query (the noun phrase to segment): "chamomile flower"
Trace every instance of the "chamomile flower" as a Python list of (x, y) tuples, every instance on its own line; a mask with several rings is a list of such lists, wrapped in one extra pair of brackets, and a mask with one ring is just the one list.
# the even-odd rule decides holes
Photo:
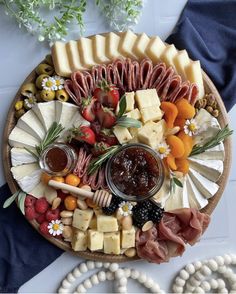
[(27, 94), (27, 96), (29, 98), (24, 99), (24, 106), (26, 109), (30, 109), (35, 105), (37, 101), (35, 97), (32, 93), (31, 93)]
[(60, 90), (64, 88), (64, 79), (59, 76), (55, 76), (53, 77), (55, 81), (56, 89), (54, 90)]
[(192, 136), (196, 135), (197, 134), (198, 134), (200, 128), (195, 119), (190, 119), (192, 120), (187, 120), (184, 127), (184, 131), (187, 135)]
[(55, 77), (47, 77), (49, 78), (44, 78), (42, 82), (42, 86), (44, 90), (48, 90), (49, 91), (54, 90), (52, 91), (57, 90), (56, 82), (54, 78)]
[(156, 151), (157, 151), (161, 159), (165, 158), (170, 152), (170, 148), (168, 144), (164, 141), (162, 141), (162, 142), (158, 144)]
[(54, 236), (59, 235), (61, 235), (63, 231), (63, 223), (62, 225), (61, 220), (53, 220), (49, 223), (48, 227), (49, 231), (50, 234)]
[(124, 216), (127, 216), (132, 214), (132, 211), (133, 205), (129, 202), (124, 201), (119, 204), (119, 209), (118, 209), (120, 214)]

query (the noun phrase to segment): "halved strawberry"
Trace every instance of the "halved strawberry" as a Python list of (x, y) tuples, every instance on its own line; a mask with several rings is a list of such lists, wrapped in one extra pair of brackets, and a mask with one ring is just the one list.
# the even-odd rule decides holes
[(104, 142), (98, 142), (96, 143), (95, 143), (93, 148), (91, 150), (94, 156), (98, 156), (105, 153), (106, 151), (110, 146), (110, 145)]
[(102, 105), (107, 107), (110, 108), (115, 109), (119, 101), (120, 97), (118, 89), (114, 85), (110, 84), (108, 84), (106, 80), (103, 79), (98, 86), (94, 91), (94, 96)]
[(97, 107), (96, 112), (96, 116), (98, 120), (102, 127), (106, 128), (110, 128), (114, 125), (116, 121), (116, 117), (113, 111), (110, 109), (101, 105), (99, 106), (101, 107)]
[(79, 141), (83, 141), (93, 146), (96, 141), (95, 134), (91, 128), (87, 126), (79, 126), (75, 132), (74, 130), (75, 137), (74, 135), (74, 139), (78, 140)]
[(102, 141), (105, 142), (111, 146), (119, 144), (118, 143), (118, 141), (116, 137), (112, 131), (111, 129), (102, 128), (100, 132), (97, 137), (98, 141)]
[(87, 98), (82, 98), (81, 114), (87, 121), (92, 122), (95, 120), (94, 104), (96, 100), (96, 99), (89, 97)]

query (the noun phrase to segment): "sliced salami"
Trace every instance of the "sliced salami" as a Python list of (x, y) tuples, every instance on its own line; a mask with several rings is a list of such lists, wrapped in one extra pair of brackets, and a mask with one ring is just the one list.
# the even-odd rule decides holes
[(74, 90), (74, 85), (72, 81), (68, 79), (68, 80), (65, 81), (64, 86), (66, 91), (74, 102), (76, 103), (74, 104), (80, 105), (81, 103), (81, 96), (79, 91), (79, 95), (77, 96), (75, 91)]
[(174, 102), (180, 99), (185, 97), (189, 91), (190, 85), (189, 81), (184, 81), (181, 86), (179, 90), (175, 95), (175, 96), (173, 95), (170, 100), (172, 102)]
[(156, 65), (155, 65), (152, 72), (149, 82), (149, 88), (157, 88), (162, 81), (165, 75), (166, 71), (166, 65), (164, 63), (160, 63)]
[(153, 70), (153, 64), (151, 60), (146, 58), (142, 60), (140, 64), (140, 88), (143, 89), (147, 89), (149, 85), (150, 78)]
[(125, 71), (126, 67), (125, 69), (125, 61), (120, 59), (117, 59), (113, 64), (113, 68), (114, 76), (116, 76), (117, 80), (116, 84), (119, 88), (120, 89), (124, 91), (125, 91), (125, 87), (123, 83), (123, 80), (125, 73), (126, 75)]
[(78, 96), (83, 97), (88, 97), (89, 93), (88, 85), (86, 79), (85, 80), (86, 71), (80, 72), (82, 71), (79, 71), (72, 73), (71, 77), (73, 84), (73, 85), (77, 98)]
[(114, 72), (114, 68), (113, 64), (108, 64), (107, 69), (107, 79), (108, 83), (115, 85), (117, 85), (117, 76)]
[(132, 74), (133, 76), (133, 66), (132, 62), (130, 58), (127, 58), (126, 61), (126, 67), (124, 79), (124, 84), (127, 92), (129, 92), (133, 91)]
[(181, 87), (182, 80), (180, 76), (178, 75), (176, 75), (172, 77), (168, 90), (166, 96), (166, 100), (171, 101), (173, 101), (177, 93), (180, 91)]
[(199, 92), (198, 87), (197, 85), (193, 83), (193, 84), (190, 85), (189, 92), (187, 98), (189, 102), (190, 103), (194, 106), (197, 100), (197, 96)]
[(137, 90), (140, 89), (140, 66), (138, 62), (136, 61), (132, 61), (132, 72), (131, 81), (133, 89), (133, 90)]
[(94, 90), (95, 85), (93, 79), (93, 78), (90, 72), (85, 71), (84, 74), (85, 83), (87, 87), (88, 90), (87, 91), (88, 95), (91, 96)]

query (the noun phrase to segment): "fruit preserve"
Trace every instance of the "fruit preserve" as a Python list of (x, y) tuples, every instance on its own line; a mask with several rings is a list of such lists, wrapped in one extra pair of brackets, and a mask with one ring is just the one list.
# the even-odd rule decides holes
[(140, 201), (153, 196), (158, 192), (163, 182), (163, 166), (158, 154), (154, 150), (147, 146), (142, 144), (130, 144), (120, 148), (116, 154), (109, 160), (106, 170), (106, 174), (108, 185), (112, 192), (125, 199)]

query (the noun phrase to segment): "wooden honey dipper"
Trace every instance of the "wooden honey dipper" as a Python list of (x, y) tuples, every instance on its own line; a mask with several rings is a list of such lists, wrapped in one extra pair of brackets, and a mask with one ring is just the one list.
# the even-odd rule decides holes
[(54, 188), (68, 191), (69, 192), (78, 197), (84, 197), (92, 199), (92, 201), (101, 207), (107, 207), (110, 205), (112, 198), (112, 194), (104, 190), (98, 190), (94, 192), (86, 191), (88, 190), (83, 189), (73, 186), (63, 183), (58, 182), (53, 180), (48, 181), (48, 185)]

